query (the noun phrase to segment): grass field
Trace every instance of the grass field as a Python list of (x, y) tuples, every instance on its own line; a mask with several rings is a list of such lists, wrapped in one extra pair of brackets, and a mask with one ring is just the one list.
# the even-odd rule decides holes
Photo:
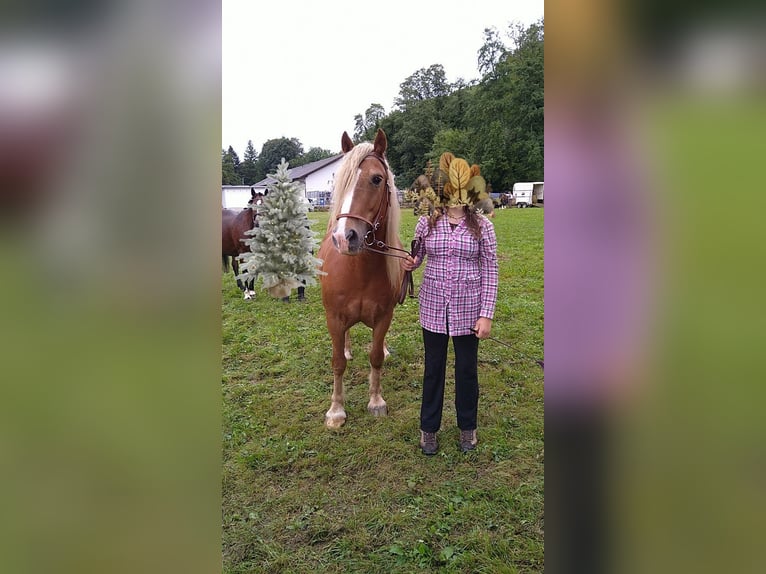
[[(543, 374), (531, 358), (543, 358), (543, 209), (498, 210), (493, 221), (498, 239), (500, 284), (492, 336), (513, 346), (513, 350), (492, 341), (482, 341), (479, 350), (480, 397), (477, 451), (461, 454), (453, 404), (454, 382), (449, 365), (439, 455), (426, 458), (418, 449), (420, 392), (423, 365), (417, 299), (410, 299), (397, 308), (387, 340), (393, 354), (384, 363), (382, 383), (389, 416), (377, 419), (366, 414), (369, 330), (361, 324), (351, 329), (354, 354), (345, 374), (347, 423), (338, 432), (323, 426), (332, 388), (331, 351), (318, 285), (305, 290), (309, 302), (285, 304), (268, 296), (258, 285), (256, 299), (245, 302), (230, 273), (222, 277), (222, 316), (223, 472), (222, 476), (223, 572), (330, 572), (389, 573), (427, 571), (478, 573), (543, 572), (543, 491)], [(403, 210), (401, 234), (404, 245), (409, 245), (416, 221), (410, 210)], [(324, 231), (328, 213), (310, 213), (316, 231)], [(414, 275), (417, 290), (422, 274), (422, 266)]]

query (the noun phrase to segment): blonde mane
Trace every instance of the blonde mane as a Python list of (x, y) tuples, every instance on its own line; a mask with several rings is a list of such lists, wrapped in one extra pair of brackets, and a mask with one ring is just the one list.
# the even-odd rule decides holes
[[(373, 153), (374, 145), (368, 142), (363, 142), (356, 145), (345, 154), (340, 166), (336, 173), (327, 228), (328, 233), (332, 230), (346, 195), (356, 187), (359, 171), (358, 167), (366, 156)], [(399, 237), (400, 215), (400, 209), (397, 190), (394, 183), (394, 175), (391, 171), (386, 160), (387, 177), (389, 192), (389, 205), (386, 229), (386, 238), (380, 238), (387, 244), (394, 247), (401, 248), (401, 243)], [(399, 260), (393, 257), (386, 257), (386, 266), (390, 283), (395, 293), (399, 291), (401, 280), (401, 271)]]

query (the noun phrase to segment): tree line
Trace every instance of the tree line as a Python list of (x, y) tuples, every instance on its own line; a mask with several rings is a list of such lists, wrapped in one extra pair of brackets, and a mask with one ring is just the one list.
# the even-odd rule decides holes
[(315, 146), (304, 152), (301, 142), (295, 138), (279, 138), (266, 141), (263, 145), (260, 154), (256, 153), (251, 139), (248, 141), (242, 161), (231, 145), (227, 150), (222, 150), (222, 185), (251, 185), (263, 179), (270, 173), (274, 173), (283, 157), (293, 168), (338, 154)]
[[(355, 115), (354, 142), (372, 140), (379, 127), (388, 135), (389, 145), (387, 155), (399, 189), (409, 188), (416, 177), (424, 172), (429, 160), (436, 166), (440, 155), (447, 151), (481, 166), (483, 176), (495, 192), (509, 190), (516, 181), (537, 181), (543, 179), (544, 133), (544, 19), (526, 27), (516, 23), (509, 24), (503, 34), (494, 27), (484, 29), (484, 42), (477, 55), (480, 78), (469, 82), (460, 78), (454, 83), (448, 83), (442, 64), (437, 64), (417, 71), (403, 81), (393, 109), (388, 115), (382, 105), (374, 102), (365, 112)], [(252, 184), (274, 172), (282, 157), (295, 167), (340, 153), (313, 147), (304, 153), (302, 143), (295, 138), (281, 138), (265, 142), (259, 155), (249, 140), (242, 162), (231, 146), (222, 152), (222, 184)]]

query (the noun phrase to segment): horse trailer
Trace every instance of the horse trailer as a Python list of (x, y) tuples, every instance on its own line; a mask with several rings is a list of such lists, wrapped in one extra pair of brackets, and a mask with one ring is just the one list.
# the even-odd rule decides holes
[(515, 201), (515, 205), (520, 208), (529, 207), (534, 205), (543, 204), (543, 194), (544, 182), (519, 182), (514, 184), (513, 189), (513, 198)]

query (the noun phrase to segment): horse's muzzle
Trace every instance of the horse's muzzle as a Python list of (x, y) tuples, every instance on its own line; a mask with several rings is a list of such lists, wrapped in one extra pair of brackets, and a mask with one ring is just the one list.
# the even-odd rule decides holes
[(360, 253), (364, 247), (363, 244), (362, 238), (356, 230), (352, 228), (339, 230), (337, 228), (333, 231), (332, 238), (333, 244), (338, 251), (342, 254), (353, 255)]

